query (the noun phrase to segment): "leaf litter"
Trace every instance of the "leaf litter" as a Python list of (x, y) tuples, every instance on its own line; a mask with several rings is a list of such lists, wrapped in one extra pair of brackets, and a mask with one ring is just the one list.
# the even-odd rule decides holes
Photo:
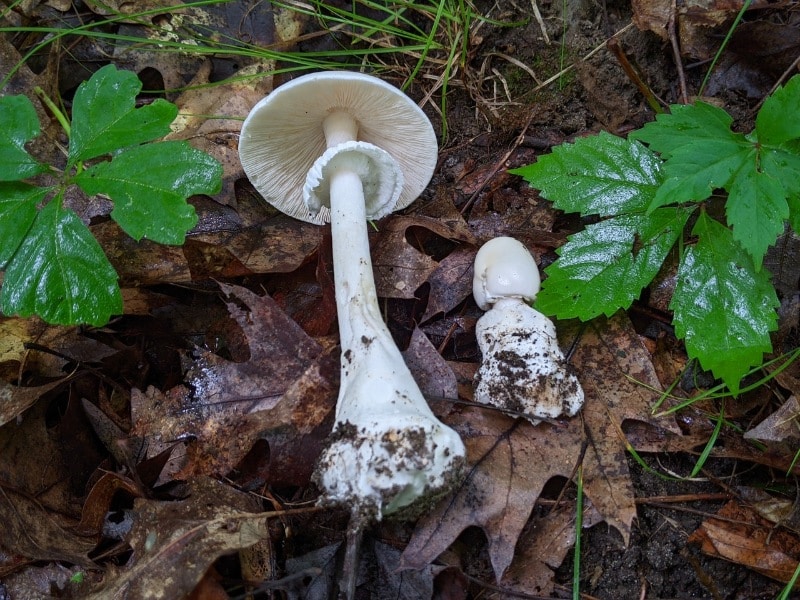
[[(178, 342), (182, 362), (162, 369), (149, 348), (122, 348), (135, 329), (109, 328), (89, 337), (75, 329), (47, 328), (37, 343), (73, 357), (73, 361), (18, 350), (6, 355), (4, 374), (48, 375), (57, 381), (3, 379), (14, 402), (1, 432), (3, 515), (15, 510), (22, 520), (12, 525), (25, 533), (10, 550), (24, 561), (5, 563), (3, 573), (20, 572), (30, 560), (59, 560), (88, 567), (91, 585), (103, 581), (105, 593), (127, 589), (138, 598), (157, 588), (179, 597), (192, 590), (217, 557), (269, 539), (267, 520), (264, 503), (208, 478), (225, 476), (244, 489), (290, 489), (306, 500), (307, 477), (326, 433), (336, 388), (335, 339), (329, 338), (330, 306), (316, 323), (307, 309), (330, 292), (330, 260), (325, 258), (323, 232), (272, 216), (239, 185), (236, 161), (230, 158), (236, 123), (189, 120), (177, 135), (219, 155), (225, 167), (225, 199), (193, 199), (201, 221), (184, 248), (163, 248), (143, 242), (126, 245), (103, 221), (91, 226), (123, 278), (126, 318), (138, 315), (149, 328), (191, 296), (145, 286), (169, 283), (223, 291), (231, 320), (213, 322), (223, 343), (244, 335), (244, 350), (202, 344), (212, 339), (211, 320), (192, 323), (209, 336), (174, 331), (194, 343)], [(694, 413), (695, 428), (671, 417), (653, 417), (651, 409), (662, 387), (641, 336), (623, 314), (581, 327), (560, 322), (558, 332), (587, 393), (587, 406), (579, 418), (534, 427), (485, 408), (459, 404), (470, 399), (470, 377), (478, 362), (473, 349), (459, 344), (469, 338), (477, 314), (470, 300), (471, 259), (478, 241), (502, 234), (519, 236), (542, 257), (564, 241), (563, 224), (548, 204), (501, 173), (460, 164), (455, 191), (435, 184), (435, 198), (403, 215), (381, 223), (372, 235), (382, 294), (404, 318), (415, 314), (423, 326), (410, 330), (406, 358), (437, 411), (466, 438), (472, 467), (462, 487), (419, 523), (412, 535), (394, 539), (392, 523), (377, 530), (394, 543), (368, 542), (364, 565), (377, 567), (395, 597), (426, 597), (442, 581), (456, 591), (460, 578), (439, 576), (471, 570), (459, 557), (459, 542), (474, 524), (486, 533), (489, 561), (497, 581), (511, 590), (551, 594), (555, 575), (574, 541), (574, 492), (567, 482), (582, 461), (587, 503), (583, 525), (609, 522), (626, 543), (635, 533), (636, 500), (626, 455), (626, 439), (640, 451), (695, 451), (711, 434), (705, 414)], [(302, 537), (319, 535), (306, 553), (287, 558), (284, 572), (309, 575), (312, 585), (286, 584), (291, 597), (321, 597), (335, 587), (337, 543), (325, 545), (325, 528), (304, 519), (293, 524)], [(95, 551), (109, 508), (118, 506), (124, 496), (130, 518), (116, 538), (132, 555), (118, 554), (115, 567)], [(87, 367), (121, 373), (109, 357), (149, 366), (151, 374), (124, 378), (113, 394), (86, 386)], [(178, 102), (189, 113), (216, 112), (242, 117), (247, 108), (228, 96), (187, 92)], [(787, 469), (786, 453), (761, 453), (729, 441), (718, 453)], [(399, 565), (421, 567), (419, 587), (407, 585), (393, 571)], [(66, 449), (79, 447), (87, 454), (77, 474), (65, 463)], [(795, 416), (790, 412), (763, 424), (772, 431)], [(262, 92), (245, 86), (232, 88), (252, 102)], [(211, 278), (242, 281), (249, 287), (210, 285)], [(734, 532), (716, 529), (711, 535), (729, 543)], [(184, 579), (173, 579), (176, 564), (188, 565)], [(81, 381), (61, 380), (77, 366)], [(99, 414), (83, 414), (87, 396)], [(464, 201), (474, 194), (473, 211), (464, 211)], [(211, 76), (204, 65), (195, 83)], [(159, 71), (176, 68), (159, 62)], [(442, 166), (446, 177), (456, 167)], [(124, 452), (106, 450), (117, 443)]]

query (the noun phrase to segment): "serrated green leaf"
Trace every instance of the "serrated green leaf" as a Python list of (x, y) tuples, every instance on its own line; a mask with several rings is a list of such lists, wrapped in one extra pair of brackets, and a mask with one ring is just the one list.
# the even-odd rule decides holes
[(183, 244), (186, 233), (198, 222), (194, 208), (184, 200), (193, 194), (215, 194), (221, 186), (222, 165), (211, 156), (193, 148), (187, 142), (171, 141), (132, 147), (115, 156), (112, 161), (97, 164), (77, 176), (74, 181), (88, 194), (107, 194), (113, 201), (115, 206), (110, 216), (136, 241), (144, 237), (165, 244)]
[(36, 217), (37, 211), (37, 206), (51, 190), (47, 188), (41, 188), (18, 182), (0, 183), (0, 270), (5, 268), (7, 262), (15, 253), (26, 236)]
[(687, 143), (700, 143), (704, 140), (714, 143), (724, 140), (739, 142), (744, 141), (744, 136), (731, 132), (732, 117), (723, 109), (698, 101), (691, 105), (670, 105), (670, 112), (657, 115), (655, 121), (648, 123), (640, 130), (632, 132), (628, 137), (647, 143), (651, 150), (658, 152), (666, 159), (683, 150)]
[(649, 210), (670, 204), (678, 204), (689, 201), (701, 201), (709, 197), (715, 188), (728, 188), (736, 172), (743, 166), (754, 146), (743, 134), (731, 132), (732, 118), (724, 110), (702, 102), (691, 105), (672, 105), (670, 114), (657, 115), (656, 121), (647, 124), (640, 130), (632, 133), (630, 137), (646, 142), (652, 150), (659, 152), (665, 160), (664, 166), (665, 182), (655, 195)]
[(0, 181), (16, 181), (28, 178), (47, 170), (46, 166), (41, 164), (28, 154), (25, 148), (25, 144), (40, 134), (40, 124), (34, 107), (26, 96), (0, 96)]
[(159, 98), (149, 105), (135, 108), (135, 100), (142, 87), (141, 82), (135, 74), (129, 71), (119, 70), (113, 65), (107, 65), (99, 70), (88, 80), (80, 85), (74, 96), (69, 151), (69, 161), (70, 165), (165, 136), (170, 130), (170, 125), (177, 115), (177, 106)]
[(765, 100), (757, 116), (755, 129), (759, 140), (762, 144), (781, 144), (788, 141), (800, 138), (800, 75), (795, 75), (785, 85), (780, 87)]
[(731, 140), (710, 140), (686, 141), (680, 149), (675, 150), (663, 166), (666, 177), (665, 183), (657, 192), (649, 209), (670, 204), (677, 204), (689, 201), (701, 201), (707, 199), (716, 188), (729, 188), (734, 176), (752, 156), (753, 148), (746, 142), (739, 142)]
[(661, 160), (639, 143), (602, 132), (598, 135), (579, 139), (573, 143), (555, 147), (551, 154), (542, 156), (534, 164), (509, 171), (523, 177), (531, 186), (541, 190), (542, 196), (554, 202), (557, 207), (565, 211), (606, 216), (643, 210), (650, 204), (662, 180)]
[(670, 306), (673, 311), (676, 335), (684, 340), (689, 357), (698, 359), (702, 367), (721, 379), (734, 393), (738, 393), (740, 380), (750, 368), (762, 362), (764, 353), (771, 351), (770, 332), (777, 328), (777, 316), (775, 310), (779, 303), (768, 273), (764, 270), (757, 271), (750, 257), (733, 238), (731, 231), (703, 213), (692, 231), (700, 239), (695, 246), (687, 249), (679, 267), (677, 284)]
[(726, 217), (733, 230), (733, 236), (752, 257), (757, 271), (760, 270), (764, 256), (769, 246), (774, 244), (778, 236), (784, 232), (786, 220), (790, 213), (786, 197), (786, 192), (778, 179), (757, 170), (755, 160), (747, 160), (732, 181), (726, 206)]
[(800, 232), (800, 151), (795, 153), (789, 145), (778, 147), (762, 148), (761, 163), (761, 168), (764, 174), (781, 182), (786, 192), (786, 197), (790, 212), (789, 218), (791, 226), (796, 232)]
[(16, 314), (26, 317), (36, 314), (48, 322), (66, 325), (84, 323), (99, 325), (107, 323), (112, 314), (122, 313), (122, 301), (116, 274), (93, 235), (73, 211), (61, 207), (61, 198), (56, 198), (39, 211), (24, 241), (8, 264), (0, 293), (0, 305), (5, 314)]
[(643, 288), (648, 285), (661, 267), (666, 256), (682, 232), (692, 208), (662, 208), (647, 214), (629, 214), (601, 221), (570, 237), (568, 242), (558, 250), (559, 259), (545, 270), (547, 275), (536, 303), (537, 308), (543, 313), (561, 318), (578, 318), (586, 321), (603, 313), (609, 316), (621, 308), (627, 308), (640, 295)]

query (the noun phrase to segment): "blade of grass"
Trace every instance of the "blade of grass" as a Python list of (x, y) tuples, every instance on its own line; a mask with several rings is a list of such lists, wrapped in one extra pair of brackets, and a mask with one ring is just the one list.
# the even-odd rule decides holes
[(572, 590), (572, 596), (574, 600), (580, 600), (581, 546), (582, 535), (583, 505), (583, 488), (582, 465), (579, 465), (576, 474), (577, 495), (576, 502), (575, 544), (573, 551), (573, 567)]

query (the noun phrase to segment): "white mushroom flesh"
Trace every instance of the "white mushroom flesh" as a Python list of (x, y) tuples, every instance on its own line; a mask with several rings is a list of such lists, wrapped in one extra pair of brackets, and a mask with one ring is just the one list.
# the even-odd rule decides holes
[(575, 415), (583, 405), (584, 394), (578, 379), (571, 371), (558, 344), (555, 327), (550, 319), (528, 305), (539, 292), (539, 273), (534, 260), (524, 245), (512, 238), (502, 237), (487, 242), (476, 255), (473, 290), (476, 301), (487, 312), (476, 323), (476, 336), (482, 355), (482, 362), (475, 376), (475, 400), (496, 406), (515, 414), (522, 414), (534, 425), (546, 419)]
[(351, 142), (344, 142), (332, 149), (348, 147), (334, 156), (339, 160), (328, 176), (336, 299), (342, 350), (342, 372), (334, 430), (317, 466), (315, 480), (325, 492), (326, 502), (350, 505), (357, 522), (379, 518), (413, 504), (423, 498), (432, 498), (451, 488), (464, 460), (465, 449), (458, 435), (434, 416), (411, 374), (380, 315), (370, 256), (366, 222), (367, 212), (362, 170), (370, 158), (364, 155)]

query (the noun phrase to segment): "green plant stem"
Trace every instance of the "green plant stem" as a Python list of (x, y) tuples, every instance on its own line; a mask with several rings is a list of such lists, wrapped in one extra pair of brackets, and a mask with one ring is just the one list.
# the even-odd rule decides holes
[(71, 131), (71, 125), (65, 114), (60, 110), (44, 91), (41, 87), (35, 85), (34, 90), (35, 92), (45, 104), (59, 122), (69, 138)]

